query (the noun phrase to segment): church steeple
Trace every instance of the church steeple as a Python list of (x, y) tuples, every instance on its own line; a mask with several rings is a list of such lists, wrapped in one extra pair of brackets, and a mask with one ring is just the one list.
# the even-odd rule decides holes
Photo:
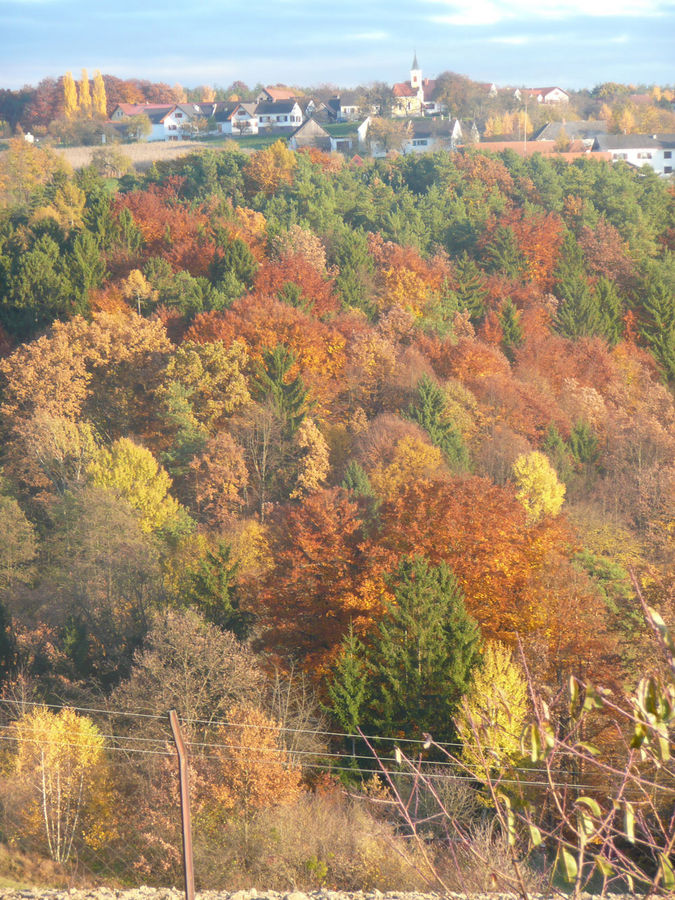
[(415, 50), (412, 67), (410, 71), (410, 81), (411, 87), (415, 90), (419, 90), (422, 85), (422, 72), (418, 64), (417, 56)]

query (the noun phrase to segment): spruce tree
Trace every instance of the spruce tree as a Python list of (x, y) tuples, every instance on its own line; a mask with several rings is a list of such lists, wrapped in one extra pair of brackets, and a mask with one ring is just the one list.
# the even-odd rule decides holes
[(480, 629), (466, 610), (461, 589), (447, 565), (432, 566), (423, 556), (402, 559), (397, 572), (387, 580), (394, 598), (376, 632), (368, 656), (372, 696), (370, 712), (372, 726), (379, 734), (417, 738), (427, 731), (438, 741), (452, 741), (456, 736), (452, 717), (471, 680), (471, 672), (480, 659)]
[(231, 631), (240, 639), (246, 639), (252, 622), (252, 615), (240, 609), (236, 581), (238, 564), (232, 560), (231, 547), (222, 540), (213, 551), (208, 551), (197, 567), (189, 573), (189, 585), (188, 598), (191, 604), (202, 614), (205, 619), (225, 631)]
[(468, 311), (472, 322), (476, 324), (480, 322), (486, 313), (485, 300), (487, 292), (483, 275), (475, 261), (464, 251), (461, 256), (455, 261), (455, 273), (457, 284), (456, 295), (459, 308)]
[(641, 334), (647, 342), (652, 353), (663, 370), (666, 380), (675, 381), (675, 295), (670, 287), (662, 280), (656, 280), (650, 287), (643, 304), (643, 319), (640, 329)]
[(258, 365), (252, 384), (252, 389), (259, 399), (265, 399), (272, 403), (287, 434), (293, 436), (312, 406), (309, 400), (309, 394), (300, 375), (290, 379), (289, 373), (295, 362), (295, 354), (284, 345), (278, 344), (273, 349), (264, 351), (262, 363)]
[(521, 346), (523, 339), (523, 333), (520, 321), (520, 313), (510, 297), (503, 302), (499, 316), (499, 319), (503, 335), (501, 345), (504, 353), (511, 362), (514, 358), (514, 353), (517, 348)]
[(447, 416), (445, 396), (440, 386), (425, 373), (417, 384), (417, 396), (409, 407), (407, 417), (425, 429), (434, 445), (441, 449), (450, 467), (456, 470), (464, 470), (469, 468), (469, 456), (461, 434)]

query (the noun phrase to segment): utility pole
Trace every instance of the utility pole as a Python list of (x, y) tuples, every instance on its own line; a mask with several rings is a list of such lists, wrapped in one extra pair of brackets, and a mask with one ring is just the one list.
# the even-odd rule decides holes
[(195, 900), (194, 873), (191, 824), (188, 775), (187, 755), (179, 720), (176, 710), (172, 708), (169, 712), (169, 719), (178, 756), (179, 766), (179, 777), (182, 829), (184, 875), (186, 900)]

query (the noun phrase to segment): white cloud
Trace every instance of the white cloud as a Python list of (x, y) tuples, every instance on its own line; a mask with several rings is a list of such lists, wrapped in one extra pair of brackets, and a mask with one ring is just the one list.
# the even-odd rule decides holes
[(531, 0), (473, 0), (422, 0), (426, 3), (434, 3), (448, 8), (448, 13), (429, 16), (430, 20), (437, 23), (456, 25), (492, 25), (504, 21), (524, 18), (533, 19), (560, 19), (575, 16), (599, 17), (612, 16), (616, 17), (655, 16), (664, 14), (670, 5), (666, 0), (593, 0), (592, 4), (584, 0), (542, 0), (538, 3)]

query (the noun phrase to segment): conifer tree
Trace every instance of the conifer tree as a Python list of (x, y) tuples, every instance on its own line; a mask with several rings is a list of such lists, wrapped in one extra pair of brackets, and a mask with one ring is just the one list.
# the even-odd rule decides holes
[(252, 618), (251, 614), (240, 609), (236, 581), (238, 564), (232, 560), (231, 546), (222, 540), (215, 549), (207, 551), (206, 555), (189, 574), (189, 600), (203, 616), (208, 621), (225, 631), (231, 631), (241, 640), (246, 638), (250, 629)]
[(433, 444), (440, 448), (451, 468), (460, 470), (469, 468), (468, 452), (461, 435), (453, 423), (448, 419), (446, 411), (446, 399), (440, 386), (427, 375), (424, 375), (417, 384), (417, 396), (408, 409), (408, 418), (426, 430)]
[(340, 657), (332, 670), (331, 676), (327, 684), (327, 693), (331, 705), (326, 709), (335, 718), (341, 729), (350, 735), (354, 735), (362, 725), (362, 716), (368, 693), (368, 673), (365, 661), (365, 647), (354, 632), (352, 624), (350, 624), (349, 629), (343, 640)]
[(675, 293), (660, 279), (652, 283), (643, 304), (643, 321), (640, 328), (640, 332), (647, 342), (658, 363), (663, 369), (666, 379), (671, 381), (675, 380)]
[(93, 94), (92, 98), (93, 114), (98, 117), (107, 118), (107, 105), (105, 84), (100, 72), (97, 70), (94, 75), (93, 84)]
[(77, 88), (71, 72), (67, 72), (63, 78), (64, 104), (64, 113), (67, 118), (73, 118), (76, 114), (78, 110)]
[(503, 302), (499, 316), (499, 320), (502, 330), (503, 337), (501, 344), (504, 353), (510, 361), (513, 361), (515, 350), (522, 344), (523, 338), (523, 333), (520, 321), (520, 313), (510, 297)]
[(308, 391), (305, 387), (302, 377), (298, 375), (294, 378), (289, 378), (289, 374), (295, 362), (295, 354), (283, 344), (277, 344), (273, 349), (264, 351), (262, 363), (258, 365), (256, 374), (253, 379), (252, 387), (258, 398), (270, 400), (289, 435), (294, 435), (311, 407)]
[(83, 68), (79, 85), (79, 110), (83, 115), (90, 116), (92, 111), (92, 101), (89, 80), (87, 70)]
[(598, 280), (594, 290), (600, 323), (599, 324), (599, 332), (608, 342), (611, 346), (615, 346), (621, 337), (623, 327), (622, 314), (622, 304), (615, 285), (610, 279), (603, 276)]
[(368, 652), (372, 698), (370, 705), (371, 726), (380, 734), (419, 738), (423, 732), (430, 732), (436, 741), (453, 740), (456, 735), (452, 717), (462, 697), (468, 690), (473, 669), (480, 659), (480, 632), (477, 624), (466, 611), (461, 590), (449, 568), (443, 563), (435, 567), (422, 557), (402, 559), (396, 573), (387, 580), (394, 597), (373, 638), (372, 648)]
[(480, 322), (485, 314), (485, 300), (487, 293), (483, 276), (475, 261), (469, 257), (465, 250), (455, 263), (455, 269), (457, 285), (456, 293), (459, 309), (468, 311), (472, 322), (475, 324)]

